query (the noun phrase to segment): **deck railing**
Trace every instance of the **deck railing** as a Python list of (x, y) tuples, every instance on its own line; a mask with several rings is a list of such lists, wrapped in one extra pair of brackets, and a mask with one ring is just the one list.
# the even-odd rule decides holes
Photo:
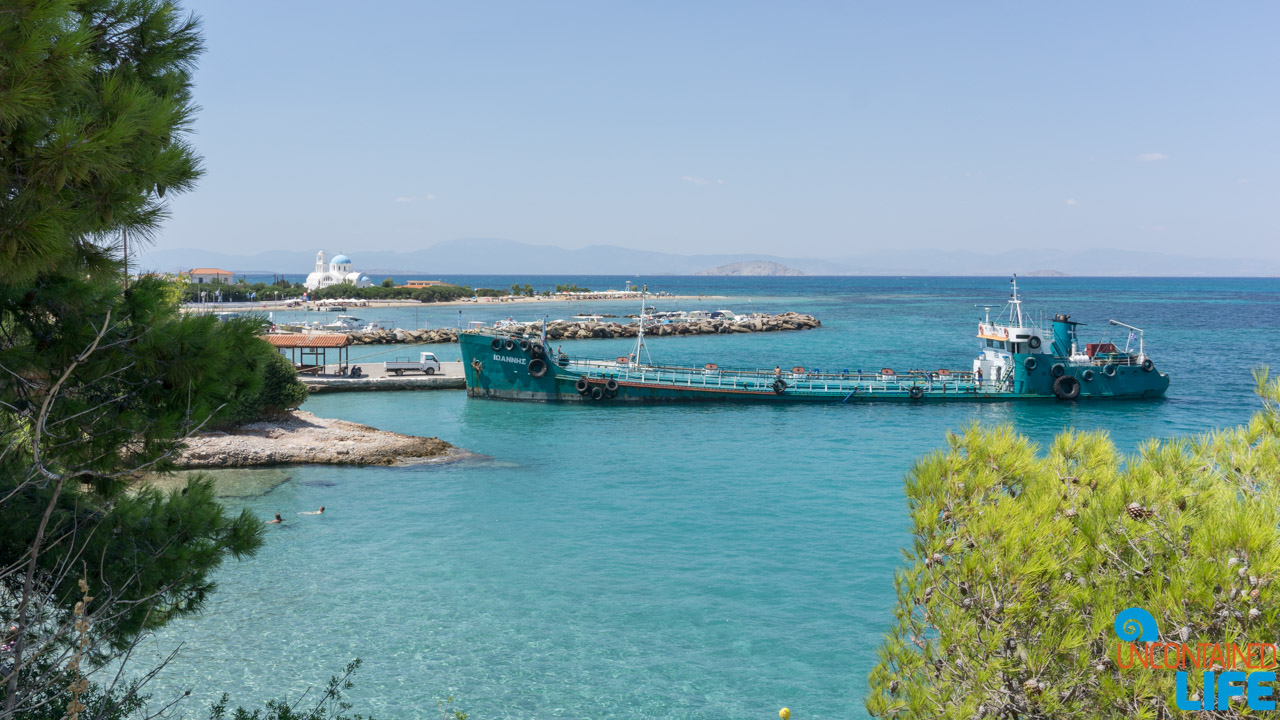
[(1141, 359), (1135, 355), (1125, 355), (1121, 356), (1096, 356), (1090, 359), (1093, 366), (1117, 365), (1118, 366), (1136, 366), (1141, 364)]
[(592, 378), (610, 378), (623, 382), (730, 390), (771, 391), (776, 380), (786, 382), (788, 391), (804, 391), (826, 393), (848, 393), (867, 392), (909, 394), (914, 386), (930, 392), (977, 392), (979, 385), (969, 371), (930, 372), (922, 371), (889, 374), (881, 373), (837, 373), (781, 371), (762, 369), (749, 370), (636, 365), (600, 360), (571, 360), (566, 367)]

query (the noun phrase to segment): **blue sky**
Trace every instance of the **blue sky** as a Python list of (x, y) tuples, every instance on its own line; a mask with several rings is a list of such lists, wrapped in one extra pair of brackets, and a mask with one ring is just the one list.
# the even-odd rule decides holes
[(910, 252), (944, 248), (996, 252), (1029, 245), (1109, 247), (1280, 259), (1280, 162), (1279, 5), (1264, 3), (610, 3), (263, 2), (206, 0), (185, 4), (203, 18), (208, 48), (197, 75), (198, 121), (194, 138), (208, 171), (196, 191), (177, 199), (156, 248), (200, 247), (247, 255), (268, 249), (417, 249), (457, 238), (490, 237), (571, 247), (602, 243), (674, 252), (767, 252), (790, 256), (838, 257), (894, 249)]

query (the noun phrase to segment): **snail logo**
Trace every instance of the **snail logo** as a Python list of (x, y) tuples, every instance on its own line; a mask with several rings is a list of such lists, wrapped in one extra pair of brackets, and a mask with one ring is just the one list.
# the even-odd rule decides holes
[(1158, 640), (1159, 634), (1157, 623), (1151, 613), (1140, 607), (1130, 607), (1120, 612), (1116, 617), (1114, 624), (1114, 631), (1121, 640), (1129, 642), (1139, 641), (1154, 642)]
[[(1276, 706), (1276, 668), (1280, 666), (1280, 645), (1273, 643), (1250, 643), (1242, 647), (1232, 643), (1187, 643), (1187, 627), (1182, 628), (1182, 641), (1160, 642), (1158, 626), (1152, 614), (1141, 607), (1129, 607), (1115, 617), (1114, 630), (1118, 637), (1116, 663), (1122, 669), (1135, 668), (1175, 670), (1175, 705), (1181, 711), (1229, 711), (1235, 698), (1252, 710), (1275, 710)], [(1128, 661), (1123, 651), (1128, 648)]]

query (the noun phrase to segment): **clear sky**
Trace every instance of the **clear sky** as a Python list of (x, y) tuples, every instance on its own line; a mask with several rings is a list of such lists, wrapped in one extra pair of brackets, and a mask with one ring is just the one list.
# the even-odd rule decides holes
[(1280, 41), (1280, 5), (1273, 3), (997, 2), (364, 2), (202, 0), (185, 4), (203, 18), (208, 48), (197, 75), (198, 124), (194, 139), (208, 171), (196, 191), (177, 200), (156, 248), (201, 247), (246, 255), (268, 249), (419, 249), (447, 239), (486, 237), (574, 247), (600, 243), (675, 252), (752, 252), (834, 257), (891, 249), (963, 248), (994, 252), (1032, 244), (1163, 249), (1190, 254), (1280, 257)]

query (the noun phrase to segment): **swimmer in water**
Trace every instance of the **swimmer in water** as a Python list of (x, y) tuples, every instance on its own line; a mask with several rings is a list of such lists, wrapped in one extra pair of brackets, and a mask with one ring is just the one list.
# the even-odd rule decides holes
[(317, 511), (306, 511), (300, 512), (297, 514), (306, 515), (319, 515), (324, 514), (325, 510), (325, 506), (321, 505)]
[(265, 524), (281, 524), (284, 522), (279, 513), (276, 513), (273, 520), (265, 521)]

